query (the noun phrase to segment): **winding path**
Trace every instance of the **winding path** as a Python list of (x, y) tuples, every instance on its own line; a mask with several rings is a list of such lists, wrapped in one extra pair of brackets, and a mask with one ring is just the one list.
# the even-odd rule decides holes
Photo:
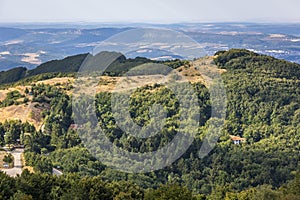
[[(12, 177), (16, 177), (19, 173), (19, 176), (22, 172), (22, 163), (21, 156), (24, 151), (24, 149), (20, 148), (16, 148), (15, 150), (11, 151), (6, 151), (14, 156), (14, 167), (10, 169), (0, 169), (0, 170), (4, 172), (8, 175)], [(55, 175), (59, 176), (63, 174), (62, 172), (57, 169), (53, 168), (53, 172), (52, 170), (53, 175)]]

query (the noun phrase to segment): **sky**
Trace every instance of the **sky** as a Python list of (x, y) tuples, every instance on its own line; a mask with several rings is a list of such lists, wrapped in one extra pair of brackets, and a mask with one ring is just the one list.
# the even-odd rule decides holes
[(285, 22), (300, 22), (300, 0), (79, 0), (0, 0), (0, 23), (23, 22), (105, 22), (109, 23), (114, 22), (168, 23), (191, 22), (271, 22), (277, 23)]

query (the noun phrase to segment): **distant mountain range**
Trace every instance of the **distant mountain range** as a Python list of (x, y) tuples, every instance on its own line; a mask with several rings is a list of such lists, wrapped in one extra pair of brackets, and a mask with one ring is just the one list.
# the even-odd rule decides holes
[[(300, 26), (297, 24), (255, 24), (220, 23), (216, 24), (173, 24), (169, 25), (139, 24), (105, 25), (94, 24), (90, 25), (78, 24), (80, 25), (61, 24), (57, 25), (53, 24), (48, 25), (0, 24), (0, 71), (5, 71), (12, 68), (19, 67), (24, 67), (31, 69), (45, 62), (56, 59), (61, 59), (68, 56), (90, 52), (102, 41), (118, 33), (137, 27), (146, 27), (167, 28), (182, 32), (191, 37), (201, 45), (208, 55), (213, 55), (216, 51), (234, 48), (242, 48), (265, 54), (293, 62), (300, 63)], [(178, 55), (173, 55), (166, 51), (146, 49), (143, 53), (137, 52), (130, 52), (130, 56), (134, 57), (139, 56), (154, 59), (166, 59), (179, 58)]]

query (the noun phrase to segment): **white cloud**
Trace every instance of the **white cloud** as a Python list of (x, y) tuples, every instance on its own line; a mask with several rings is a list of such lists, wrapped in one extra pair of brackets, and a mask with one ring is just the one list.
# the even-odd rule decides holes
[(40, 53), (26, 53), (22, 55), (24, 56), (21, 60), (21, 61), (29, 63), (38, 65), (42, 63), (40, 59), (39, 60)]
[(11, 45), (23, 43), (23, 40), (10, 40), (8, 41), (7, 41), (3, 44), (6, 45)]
[(8, 51), (3, 51), (5, 52), (0, 52), (0, 56), (3, 55), (8, 55), (12, 54)]

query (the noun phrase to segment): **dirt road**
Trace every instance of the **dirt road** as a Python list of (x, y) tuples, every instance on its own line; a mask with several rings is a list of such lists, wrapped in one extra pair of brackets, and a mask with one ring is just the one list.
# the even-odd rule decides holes
[(3, 171), (7, 173), (8, 175), (14, 177), (18, 175), (16, 174), (21, 174), (22, 172), (22, 166), (21, 155), (24, 151), (24, 149), (16, 149), (11, 152), (7, 152), (10, 153), (14, 156), (14, 167), (10, 169), (0, 169)]

